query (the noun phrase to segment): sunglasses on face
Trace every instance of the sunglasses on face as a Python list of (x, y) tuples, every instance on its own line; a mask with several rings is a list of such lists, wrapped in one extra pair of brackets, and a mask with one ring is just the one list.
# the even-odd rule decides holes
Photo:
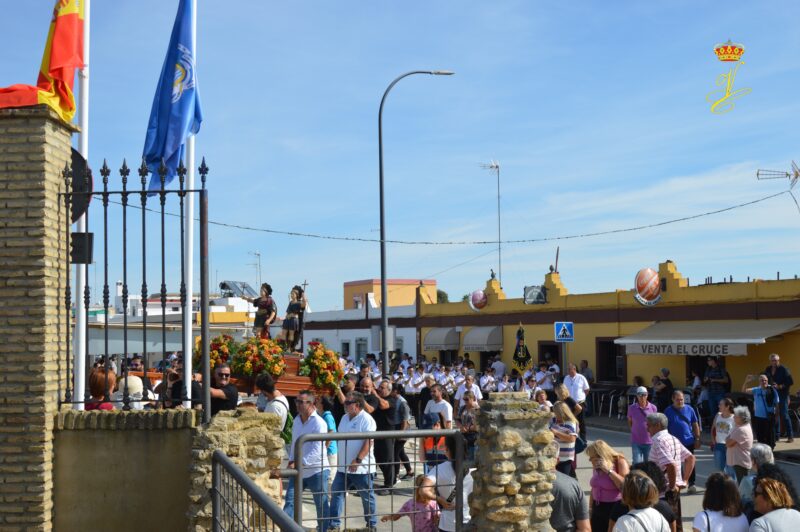
[(358, 404), (358, 401), (347, 400), (344, 404), (347, 405), (351, 405)]
[(309, 404), (313, 402), (309, 400), (295, 399), (295, 403), (298, 404)]
[(230, 378), (231, 374), (229, 373), (217, 373), (216, 376), (221, 379), (224, 378)]
[(762, 496), (764, 495), (764, 491), (760, 489), (755, 489), (753, 492), (754, 496)]

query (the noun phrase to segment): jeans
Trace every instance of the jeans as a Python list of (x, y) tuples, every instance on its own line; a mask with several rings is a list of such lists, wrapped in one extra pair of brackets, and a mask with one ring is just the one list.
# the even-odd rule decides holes
[(725, 394), (724, 392), (722, 393), (708, 393), (707, 404), (710, 419), (711, 418), (714, 419), (714, 417), (719, 410), (719, 402), (724, 398)]
[(363, 511), (366, 523), (368, 527), (377, 527), (376, 504), (376, 499), (373, 487), (374, 483), (373, 474), (356, 474), (346, 473), (339, 471), (334, 478), (332, 486), (332, 493), (330, 507), (330, 515), (331, 519), (328, 528), (337, 528), (341, 527), (341, 518), (343, 510), (345, 494), (345, 489), (352, 489), (356, 490), (362, 501)]
[(726, 445), (719, 443), (715, 443), (713, 451), (714, 457), (714, 462), (717, 470), (722, 471), (726, 470), (727, 457), (726, 459)]
[[(312, 494), (317, 513), (318, 525), (317, 529), (321, 532), (327, 531), (328, 527), (329, 508), (328, 499), (328, 484), (329, 472), (326, 468), (319, 473), (315, 474), (302, 480), (302, 486), (301, 491), (310, 490)], [(284, 512), (291, 517), (294, 518), (294, 506), (295, 482), (291, 480), (288, 486), (285, 497)]]
[(788, 409), (789, 398), (787, 394), (779, 394), (779, 412), (776, 416), (776, 441), (781, 437), (781, 424), (782, 424), (788, 438), (793, 438), (793, 432), (791, 420), (789, 416)]
[(641, 444), (631, 443), (632, 451), (632, 463), (635, 464), (649, 461), (649, 456), (652, 444)]

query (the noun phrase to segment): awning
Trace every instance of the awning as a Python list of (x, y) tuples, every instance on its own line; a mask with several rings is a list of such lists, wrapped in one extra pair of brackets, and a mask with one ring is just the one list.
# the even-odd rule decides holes
[(473, 327), (464, 335), (464, 351), (502, 351), (503, 347), (503, 336), (502, 327), (498, 326), (489, 327), (488, 325), (483, 327)]
[(433, 328), (425, 336), (423, 344), (423, 349), (432, 351), (445, 350), (458, 350), (460, 341), (459, 334), (454, 328)]
[(616, 344), (625, 345), (627, 354), (719, 356), (747, 354), (747, 344), (762, 344), (771, 338), (796, 329), (800, 326), (800, 319), (770, 319), (768, 320), (732, 320), (677, 322), (657, 322), (637, 333), (614, 340)]

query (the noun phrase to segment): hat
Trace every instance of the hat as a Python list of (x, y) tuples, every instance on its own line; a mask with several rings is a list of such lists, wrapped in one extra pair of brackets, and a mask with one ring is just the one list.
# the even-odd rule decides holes
[(639, 386), (636, 390), (636, 395), (647, 395), (649, 394), (648, 389), (643, 386)]
[(421, 423), (421, 429), (429, 429), (433, 428), (434, 424), (442, 422), (438, 414), (432, 413), (428, 413), (423, 415)]
[(130, 375), (125, 379), (121, 379), (118, 385), (118, 390), (124, 394), (126, 379), (127, 381), (127, 387), (129, 396), (133, 396), (133, 395), (138, 393), (141, 398), (144, 390), (143, 383), (141, 378), (137, 376)]

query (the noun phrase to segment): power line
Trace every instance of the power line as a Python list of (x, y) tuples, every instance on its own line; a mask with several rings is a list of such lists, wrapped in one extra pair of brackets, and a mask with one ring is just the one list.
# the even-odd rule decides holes
[[(730, 211), (763, 202), (788, 193), (790, 191), (784, 191), (756, 199), (719, 209), (649, 224), (617, 229), (595, 232), (535, 238), (502, 240), (501, 244), (524, 244), (584, 238), (644, 230), (714, 215)], [(221, 227), (288, 236), (328, 240), (379, 243), (381, 239), (343, 236), (328, 235), (252, 227), (221, 222), (209, 221), (209, 225), (213, 225)], [(466, 245), (493, 245), (499, 242), (494, 240), (454, 241), (395, 240), (386, 239), (387, 243), (406, 245), (443, 246)], [(179, 217), (179, 214), (166, 212), (166, 216)], [(142, 209), (138, 205), (128, 205), (129, 208)], [(147, 208), (146, 212), (161, 213), (156, 210)], [(109, 200), (109, 202), (121, 205), (120, 202)]]

